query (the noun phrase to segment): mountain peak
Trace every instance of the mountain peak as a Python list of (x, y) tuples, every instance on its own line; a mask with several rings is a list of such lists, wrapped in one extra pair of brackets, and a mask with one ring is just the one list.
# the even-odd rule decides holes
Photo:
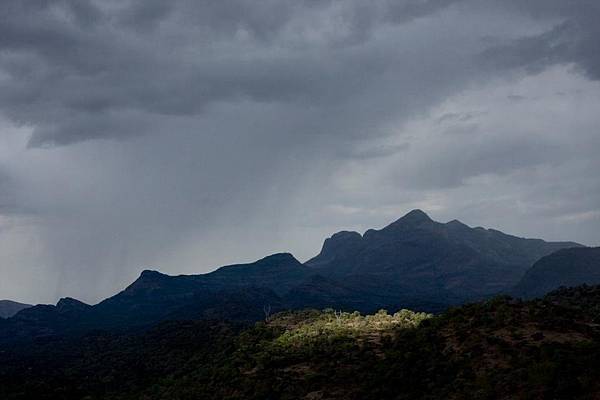
[(139, 277), (123, 291), (130, 294), (136, 292), (139, 290), (144, 290), (159, 287), (163, 281), (172, 277), (155, 270), (146, 269), (141, 272)]
[(360, 244), (362, 240), (362, 236), (358, 232), (350, 231), (341, 231), (334, 234), (329, 238), (324, 241), (321, 251), (318, 255), (305, 263), (311, 266), (315, 266), (323, 262), (330, 261), (338, 255), (351, 253), (360, 248)]
[(290, 253), (276, 253), (258, 260), (252, 263), (228, 265), (221, 267), (207, 275), (215, 275), (223, 276), (223, 274), (231, 274), (240, 273), (245, 274), (241, 271), (248, 273), (253, 270), (255, 274), (258, 271), (272, 270), (279, 271), (291, 269), (295, 269), (303, 265)]
[(61, 299), (57, 302), (56, 306), (59, 311), (82, 310), (90, 307), (89, 305), (76, 299), (70, 297), (66, 297)]
[(425, 212), (420, 209), (413, 209), (400, 219), (411, 220), (431, 220), (431, 219)]
[(403, 226), (407, 225), (411, 226), (415, 226), (424, 223), (433, 222), (433, 220), (423, 211), (419, 209), (414, 209), (403, 216), (388, 226), (388, 227)]
[(146, 278), (153, 277), (157, 277), (165, 275), (156, 270), (155, 270), (146, 269), (142, 271), (140, 275), (140, 278), (144, 277)]
[(340, 231), (338, 232), (333, 234), (330, 239), (334, 241), (345, 240), (349, 239), (352, 240), (361, 239), (362, 237), (359, 232), (353, 231)]
[(290, 253), (286, 252), (282, 253), (276, 253), (265, 257), (257, 261), (256, 263), (287, 263), (300, 264), (298, 260)]
[(166, 274), (160, 272), (156, 270), (146, 269), (140, 273), (140, 275), (134, 283), (137, 282), (155, 282), (162, 281), (164, 277), (165, 278), (169, 278), (170, 276)]
[(446, 225), (450, 227), (459, 228), (469, 228), (469, 226), (456, 219), (453, 220), (446, 223)]
[(251, 264), (249, 264), (261, 269), (269, 269), (274, 268), (275, 270), (288, 269), (295, 269), (303, 265), (290, 253), (284, 252), (286, 253), (276, 253), (265, 257)]

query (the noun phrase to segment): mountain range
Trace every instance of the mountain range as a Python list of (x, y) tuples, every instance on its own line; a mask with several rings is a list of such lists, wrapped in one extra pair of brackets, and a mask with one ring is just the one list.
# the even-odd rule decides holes
[(381, 230), (368, 230), (362, 236), (356, 232), (340, 232), (326, 240), (320, 253), (305, 264), (325, 276), (359, 285), (375, 281), (380, 293), (382, 288), (391, 295), (402, 293), (416, 299), (434, 298), (444, 304), (476, 299), (503, 292), (515, 285), (531, 265), (540, 258), (560, 249), (582, 246), (572, 242), (548, 242), (538, 239), (525, 239), (505, 234), (494, 229), (472, 228), (456, 220), (446, 223), (440, 223), (432, 220), (422, 210), (414, 210)]
[[(402, 308), (431, 312), (440, 312), (451, 306), (494, 296), (503, 293), (514, 293), (517, 288), (529, 296), (539, 279), (537, 275), (544, 275), (545, 260), (558, 258), (555, 277), (539, 290), (540, 294), (561, 285), (560, 258), (584, 251), (580, 258), (587, 260), (587, 249), (575, 242), (548, 242), (538, 239), (525, 239), (481, 227), (472, 228), (456, 220), (446, 223), (435, 222), (421, 210), (414, 210), (380, 230), (369, 229), (364, 233), (341, 231), (326, 239), (319, 254), (303, 264), (288, 253), (273, 254), (253, 263), (224, 266), (206, 274), (169, 276), (153, 270), (144, 270), (137, 280), (119, 293), (95, 305), (88, 305), (71, 298), (62, 299), (55, 305), (38, 305), (21, 310), (9, 319), (0, 320), (0, 343), (78, 333), (98, 329), (127, 330), (145, 328), (164, 320), (217, 319), (252, 321), (268, 318), (270, 314), (286, 309), (331, 308), (371, 312), (381, 309), (396, 310)], [(586, 271), (597, 265), (597, 261), (591, 261), (581, 278), (572, 282), (586, 282)]]

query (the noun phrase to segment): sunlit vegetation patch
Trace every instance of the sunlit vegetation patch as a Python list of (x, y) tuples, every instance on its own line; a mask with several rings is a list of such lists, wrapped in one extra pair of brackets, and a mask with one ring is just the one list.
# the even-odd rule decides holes
[(371, 315), (362, 315), (358, 312), (345, 312), (327, 309), (322, 312), (317, 311), (293, 312), (283, 313), (276, 316), (269, 324), (273, 326), (280, 326), (286, 329), (275, 341), (276, 344), (287, 346), (302, 346), (317, 341), (329, 341), (346, 338), (360, 339), (373, 338), (388, 334), (395, 329), (415, 328), (424, 320), (431, 318), (431, 314), (410, 311), (404, 309), (393, 314), (389, 314), (385, 309)]
[(267, 398), (277, 392), (281, 398), (303, 398), (299, 394), (332, 398), (355, 398), (360, 394), (361, 399), (377, 398), (381, 393), (371, 396), (372, 387), (387, 379), (384, 370), (398, 355), (409, 361), (419, 356), (413, 349), (395, 345), (401, 336), (408, 335), (414, 338), (421, 323), (433, 319), (429, 314), (404, 310), (391, 314), (384, 310), (371, 315), (362, 315), (358, 312), (346, 312), (327, 309), (322, 311), (312, 310), (285, 312), (274, 315), (268, 321), (259, 323), (239, 336), (236, 343), (237, 350), (232, 357), (233, 363), (240, 373), (232, 382), (238, 388), (244, 388), (226, 395), (231, 398)]

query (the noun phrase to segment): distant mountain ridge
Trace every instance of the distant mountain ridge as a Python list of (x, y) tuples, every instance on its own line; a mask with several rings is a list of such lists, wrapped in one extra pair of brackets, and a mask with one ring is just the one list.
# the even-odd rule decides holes
[(7, 318), (11, 317), (20, 311), (26, 308), (31, 307), (31, 305), (17, 302), (9, 300), (0, 300), (0, 318)]
[(332, 308), (370, 312), (380, 309), (396, 310), (402, 308), (438, 312), (455, 305), (509, 291), (538, 259), (562, 248), (582, 246), (571, 242), (552, 243), (537, 239), (523, 239), (490, 229), (472, 228), (455, 220), (448, 223), (435, 222), (421, 210), (414, 210), (381, 230), (368, 230), (362, 235), (356, 232), (342, 231), (325, 240), (320, 254), (303, 264), (288, 253), (274, 254), (252, 263), (225, 266), (207, 274), (171, 276), (152, 270), (144, 270), (136, 281), (119, 293), (93, 306), (71, 299), (61, 299), (57, 305), (39, 305), (23, 310), (0, 324), (0, 342), (57, 335), (74, 334), (96, 329), (141, 329), (165, 320), (202, 319), (228, 319), (242, 321), (256, 321), (280, 310), (307, 308)]
[(600, 284), (600, 247), (592, 248), (571, 248), (563, 249), (542, 258), (531, 267), (517, 285), (512, 292), (513, 295), (526, 298), (540, 297), (551, 291), (563, 286), (570, 287), (586, 284), (591, 285)]

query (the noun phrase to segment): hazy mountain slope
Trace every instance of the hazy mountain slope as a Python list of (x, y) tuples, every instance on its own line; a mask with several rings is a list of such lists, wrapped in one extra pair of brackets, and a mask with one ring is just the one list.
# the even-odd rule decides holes
[(573, 248), (563, 249), (542, 258), (533, 265), (526, 273), (514, 290), (514, 295), (530, 298), (542, 296), (550, 291), (562, 286), (576, 286), (584, 284), (594, 285), (600, 283), (600, 247), (593, 248)]
[(20, 311), (26, 308), (31, 307), (31, 305), (12, 301), (10, 300), (0, 300), (0, 318), (7, 318), (11, 317)]
[(396, 292), (412, 293), (414, 297), (428, 297), (437, 292), (443, 296), (464, 299), (478, 298), (510, 289), (536, 260), (561, 248), (581, 246), (577, 243), (565, 242), (552, 243), (537, 239), (525, 239), (505, 234), (495, 230), (469, 227), (456, 220), (445, 224), (433, 221), (422, 211), (414, 210), (381, 230), (369, 230), (362, 236), (355, 232), (341, 232), (326, 240), (320, 254), (305, 263), (320, 274), (337, 279), (352, 280), (355, 276), (378, 278)]

